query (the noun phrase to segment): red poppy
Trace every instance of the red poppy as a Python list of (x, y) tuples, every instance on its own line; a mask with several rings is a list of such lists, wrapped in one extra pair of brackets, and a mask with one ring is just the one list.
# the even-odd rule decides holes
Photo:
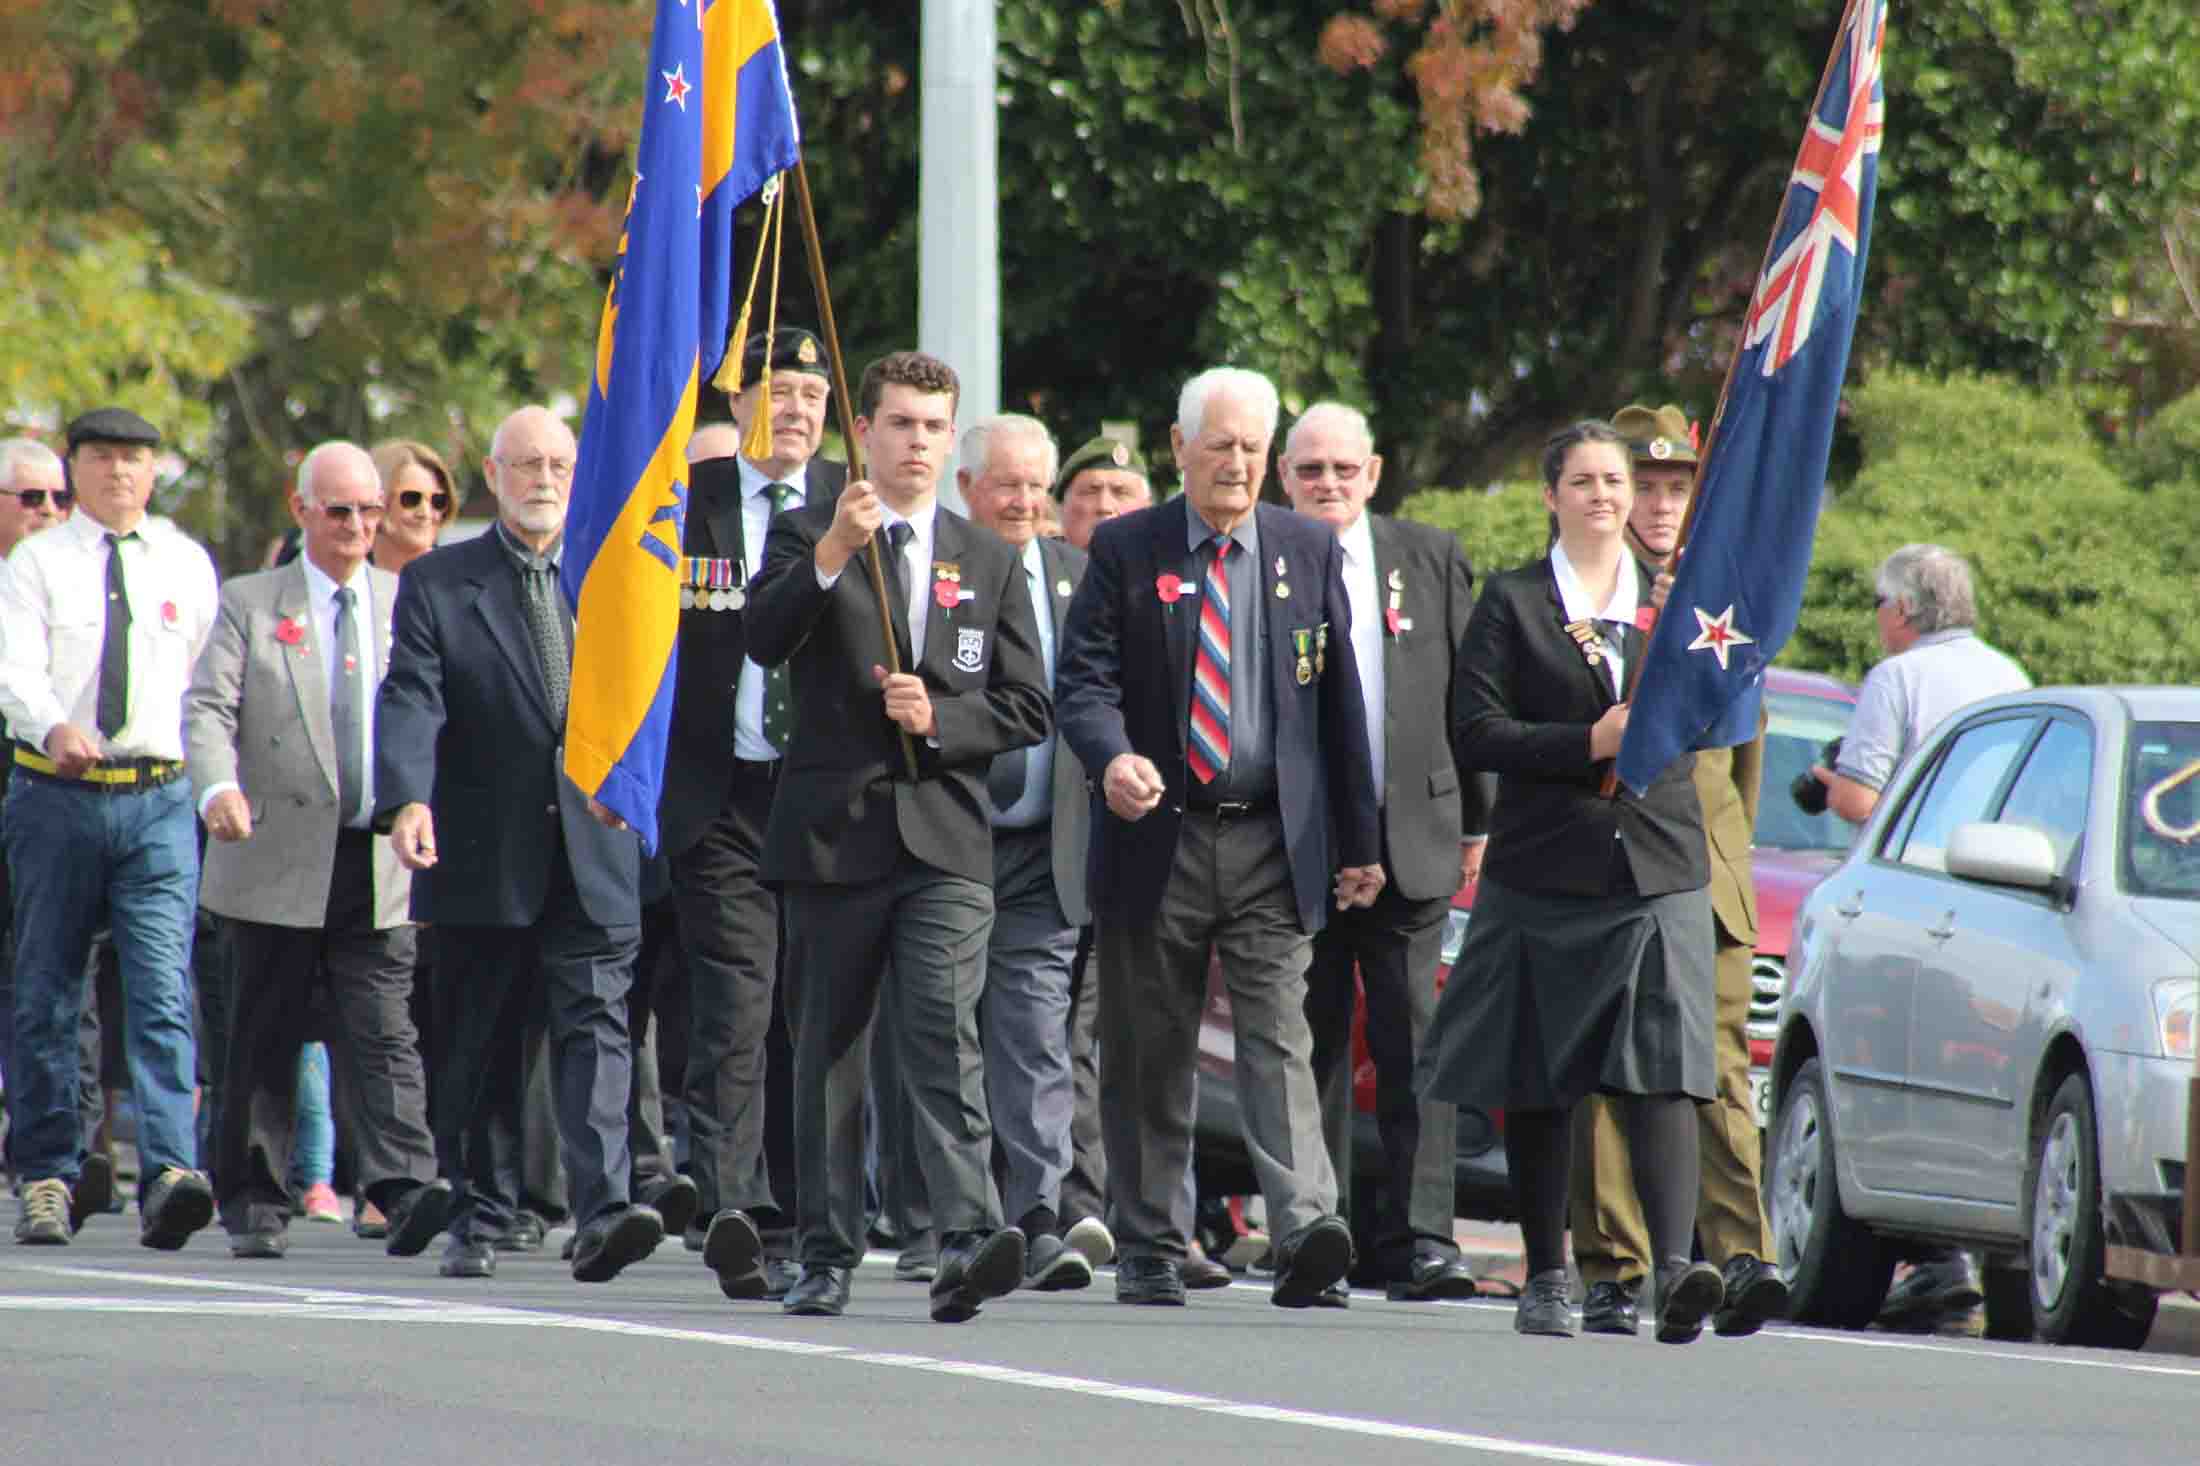
[(935, 582), (933, 595), (936, 604), (942, 609), (951, 610), (960, 602), (960, 586), (958, 582), (941, 578)]
[(161, 606), (160, 611), (163, 623), (173, 627), (178, 621), (179, 613), (176, 603), (172, 601), (164, 601)]
[(279, 622), (275, 630), (275, 637), (281, 643), (288, 646), (297, 646), (303, 643), (305, 627), (299, 619), (286, 617)]
[(1165, 604), (1173, 605), (1184, 592), (1184, 582), (1174, 573), (1162, 573), (1156, 577), (1156, 586), (1159, 599)]
[(1656, 624), (1658, 613), (1654, 607), (1647, 605), (1638, 606), (1634, 619), (1637, 629), (1645, 633), (1651, 632)]
[(1394, 637), (1400, 634), (1402, 617), (1400, 609), (1396, 607), (1388, 607), (1384, 614), (1385, 623), (1390, 633)]

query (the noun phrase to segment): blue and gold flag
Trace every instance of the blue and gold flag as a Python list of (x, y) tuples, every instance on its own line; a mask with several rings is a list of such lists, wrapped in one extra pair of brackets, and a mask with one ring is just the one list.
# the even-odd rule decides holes
[(640, 141), (617, 268), (604, 307), (565, 534), (563, 585), (577, 617), (565, 755), (566, 773), (656, 846), (657, 810), (675, 682), (679, 560), (688, 486), (686, 451), (701, 382), (709, 380), (726, 348), (732, 281), (733, 214), (737, 206), (798, 159), (799, 137), (773, 6), (765, 0), (657, 0)]

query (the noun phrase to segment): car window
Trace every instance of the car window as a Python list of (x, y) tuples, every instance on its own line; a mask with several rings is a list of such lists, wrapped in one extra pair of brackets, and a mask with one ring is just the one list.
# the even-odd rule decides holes
[(2200, 722), (2152, 722), (2134, 724), (2131, 730), (2123, 803), (2124, 817), (2121, 866), (2124, 885), (2136, 894), (2200, 902)]
[(2057, 870), (2067, 873), (2071, 856), (2083, 834), (2091, 785), (2092, 737), (2087, 726), (2058, 718), (2050, 722), (2033, 748), (2008, 793), (1998, 817), (2000, 821), (2035, 828), (2048, 836), (2055, 850)]
[(2003, 718), (1978, 723), (1957, 733), (1930, 774), (1930, 783), (1914, 801), (1900, 845), (1888, 848), (1903, 865), (1938, 871), (1943, 869), (1948, 838), (1959, 824), (1986, 819), (2005, 777), (2036, 724), (2030, 717)]
[(1854, 827), (1827, 809), (1811, 816), (1798, 807), (1789, 792), (1798, 778), (1824, 759), (1825, 744), (1843, 734), (1854, 705), (1832, 698), (1793, 693), (1767, 692), (1765, 699), (1767, 718), (1759, 808), (1753, 836), (1755, 846), (1780, 849), (1846, 851), (1854, 836)]

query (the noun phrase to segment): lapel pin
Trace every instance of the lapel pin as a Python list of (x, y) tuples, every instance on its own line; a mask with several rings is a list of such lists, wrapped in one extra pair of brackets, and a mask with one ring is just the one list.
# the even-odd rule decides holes
[(1073, 592), (1072, 583), (1065, 578), (1057, 581), (1055, 588), (1058, 597), (1069, 598)]
[(1402, 570), (1393, 567), (1389, 572), (1387, 578), (1387, 584), (1389, 589), (1394, 592), (1402, 591), (1403, 581)]

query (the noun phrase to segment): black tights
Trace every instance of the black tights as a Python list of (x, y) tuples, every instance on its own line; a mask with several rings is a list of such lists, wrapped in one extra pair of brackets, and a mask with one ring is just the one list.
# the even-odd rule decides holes
[[(1635, 1185), (1652, 1240), (1655, 1266), (1690, 1257), (1701, 1168), (1694, 1101), (1685, 1094), (1613, 1096), (1628, 1133)], [(1519, 1209), (1529, 1275), (1564, 1267), (1570, 1160), (1570, 1109), (1509, 1110), (1505, 1117), (1506, 1155), (1516, 1202)]]

